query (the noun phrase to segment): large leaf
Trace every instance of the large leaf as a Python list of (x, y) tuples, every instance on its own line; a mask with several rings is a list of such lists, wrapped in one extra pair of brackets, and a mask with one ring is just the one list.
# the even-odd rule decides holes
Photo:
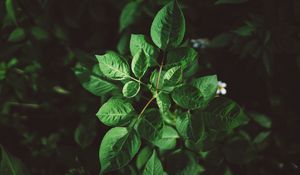
[[(218, 97), (211, 101), (205, 110), (205, 111), (209, 113), (214, 117), (205, 118), (206, 122), (205, 120), (206, 125), (209, 125), (208, 128), (214, 128), (220, 130), (231, 130), (243, 124), (247, 123), (249, 119), (248, 118), (245, 114), (241, 107), (232, 100), (228, 99), (224, 97)], [(218, 127), (215, 123), (219, 123)]]
[(141, 50), (145, 51), (144, 52), (144, 53), (150, 62), (151, 67), (157, 63), (156, 58), (158, 57), (159, 51), (157, 47), (153, 46), (153, 45), (145, 35), (139, 34), (133, 34), (131, 35), (130, 44), (130, 51), (132, 56), (134, 56)]
[(140, 8), (139, 10), (140, 2), (136, 1), (132, 1), (132, 2), (127, 3), (123, 9), (120, 16), (119, 27), (119, 31), (121, 32), (126, 28), (134, 23), (138, 17), (140, 13)]
[(143, 50), (141, 48), (140, 51), (137, 52), (134, 56), (132, 60), (131, 67), (132, 71), (136, 77), (140, 79), (146, 72), (149, 66), (150, 65), (149, 60), (146, 56)]
[(160, 10), (156, 15), (152, 23), (151, 28), (151, 37), (153, 41), (157, 46), (163, 50), (174, 48), (179, 46), (183, 40), (185, 32), (185, 21), (184, 16), (176, 0), (174, 0), (169, 3)]
[(10, 19), (11, 20), (17, 25), (16, 15), (16, 11), (14, 5), (14, 0), (6, 0), (5, 3), (7, 14)]
[(159, 158), (156, 153), (155, 150), (154, 150), (151, 157), (150, 158), (147, 163), (143, 172), (143, 175), (164, 175), (163, 167), (161, 161), (160, 162)]
[(101, 173), (104, 173), (116, 170), (121, 168), (125, 166), (131, 161), (138, 151), (140, 147), (141, 143), (140, 137), (137, 134), (134, 129), (130, 128), (120, 127), (116, 127), (111, 129), (105, 134), (100, 146), (99, 155), (101, 167)]
[(21, 161), (21, 160), (15, 157), (9, 153), (0, 145), (0, 153), (1, 157), (0, 162), (0, 174), (3, 175), (26, 175), (28, 174), (28, 170), (26, 169), (24, 165)]
[(100, 69), (103, 73), (103, 74), (109, 78), (116, 80), (122, 80), (126, 79), (130, 77), (130, 69), (128, 63), (125, 61), (126, 60), (116, 53), (112, 51), (110, 51), (103, 55), (96, 55), (96, 57), (99, 63)]
[(181, 81), (182, 83), (182, 67), (180, 66), (177, 66), (173, 67), (166, 71), (166, 72), (163, 77), (164, 86), (173, 86), (178, 85)]
[(142, 149), (140, 151), (137, 156), (136, 161), (136, 166), (139, 170), (142, 169), (142, 168), (147, 162), (151, 156), (153, 151), (151, 150), (153, 149), (148, 146), (147, 146)]
[(122, 92), (124, 96), (129, 98), (133, 97), (137, 95), (140, 89), (140, 83), (139, 83), (135, 81), (130, 81), (126, 83), (123, 88)]
[(179, 137), (178, 133), (177, 132), (173, 127), (165, 125), (162, 129), (162, 133), (159, 137), (154, 140), (153, 144), (157, 146), (161, 149), (165, 150), (169, 150), (175, 148), (177, 140)]
[(217, 76), (215, 75), (208, 75), (210, 76), (206, 76), (195, 79), (192, 83), (194, 87), (198, 88), (203, 95), (204, 98), (207, 103), (209, 101), (216, 96), (216, 92), (218, 88), (218, 83)]
[(247, 0), (218, 0), (214, 3), (217, 5), (222, 4), (239, 4), (249, 1)]
[(124, 99), (120, 98), (111, 98), (104, 104), (101, 107), (97, 113), (98, 114), (96, 114), (100, 121), (109, 126), (118, 126), (126, 124), (132, 119), (134, 111), (134, 109), (130, 103)]
[(194, 49), (187, 47), (179, 47), (181, 48), (177, 48), (170, 50), (167, 54), (167, 65), (170, 66), (177, 65), (181, 65), (183, 69), (187, 68), (189, 65), (193, 64), (193, 63), (196, 59), (198, 54), (197, 53)]
[(102, 96), (108, 93), (118, 90), (118, 87), (105, 79), (99, 69), (99, 67), (98, 65), (94, 65), (92, 71), (89, 70), (85, 67), (79, 64), (78, 63), (74, 69), (75, 76), (76, 75), (84, 88), (88, 91), (97, 96)]
[(183, 85), (183, 86), (176, 88), (172, 93), (172, 98), (176, 104), (183, 108), (187, 109), (191, 109), (191, 110), (200, 108), (205, 106), (205, 101), (203, 96), (199, 89), (196, 88), (188, 85)]
[(163, 125), (163, 121), (158, 110), (156, 109), (149, 109), (144, 112), (144, 113), (141, 117), (141, 118), (138, 124), (137, 123), (137, 128), (139, 135), (150, 142), (154, 142), (154, 140), (161, 137)]

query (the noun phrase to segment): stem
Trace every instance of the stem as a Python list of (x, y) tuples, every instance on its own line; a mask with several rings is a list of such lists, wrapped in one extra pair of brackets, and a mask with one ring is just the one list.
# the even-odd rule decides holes
[(147, 86), (148, 85), (144, 83), (137, 79), (133, 77), (129, 76), (129, 78), (143, 85)]
[(138, 116), (138, 118), (140, 118), (144, 112), (151, 103), (156, 97), (157, 96), (153, 96), (147, 103), (142, 110)]
[(156, 85), (156, 92), (158, 92), (159, 82), (161, 75), (161, 74), (163, 67), (164, 62), (165, 54), (164, 54), (161, 62), (158, 75)]

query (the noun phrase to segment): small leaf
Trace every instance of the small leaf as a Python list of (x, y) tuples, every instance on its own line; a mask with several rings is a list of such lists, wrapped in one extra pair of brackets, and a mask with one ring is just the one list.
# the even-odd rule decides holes
[(177, 48), (170, 50), (167, 54), (167, 65), (181, 65), (183, 69), (186, 69), (189, 65), (193, 64), (193, 63), (196, 59), (198, 54), (197, 53), (194, 49), (187, 47), (179, 47), (181, 48)]
[(49, 37), (47, 32), (42, 28), (37, 26), (35, 26), (31, 28), (31, 32), (35, 39), (36, 38), (38, 40), (45, 40), (49, 38), (47, 37)]
[(78, 78), (84, 88), (88, 91), (97, 96), (102, 96), (107, 94), (108, 93), (118, 90), (118, 87), (105, 79), (100, 71), (99, 66), (94, 64), (92, 72), (90, 71), (85, 67), (79, 64), (77, 64), (75, 68), (73, 70), (75, 74)]
[(256, 123), (257, 123), (263, 127), (267, 128), (271, 128), (272, 124), (272, 122), (270, 118), (263, 114), (258, 113), (254, 112), (253, 112), (249, 113), (249, 114)]
[(136, 1), (132, 1), (132, 2), (127, 3), (123, 9), (120, 16), (119, 25), (120, 25), (119, 30), (121, 32), (126, 28), (134, 23), (139, 16), (140, 15), (140, 11), (139, 6), (140, 8), (140, 2)]
[(154, 46), (153, 45), (145, 35), (139, 34), (133, 34), (131, 35), (130, 44), (130, 51), (132, 56), (134, 56), (141, 50), (143, 50), (145, 55), (146, 55), (148, 61), (149, 59), (150, 61), (150, 65), (152, 66), (156, 64), (157, 64), (156, 58), (157, 58), (159, 54), (159, 49)]
[(143, 49), (142, 51), (141, 49), (140, 51), (136, 53), (137, 54), (133, 57), (132, 61), (131, 66), (132, 71), (137, 78), (139, 78), (139, 79), (143, 77), (143, 76), (146, 72), (149, 66), (149, 60), (144, 53)]
[(136, 167), (140, 170), (147, 162), (151, 156), (153, 151), (152, 150), (149, 146), (144, 147), (142, 150), (141, 150), (137, 156), (136, 161)]
[(167, 70), (163, 77), (164, 86), (173, 86), (178, 85), (181, 81), (182, 83), (182, 70), (181, 66), (176, 66), (172, 68), (168, 70)]
[(148, 161), (143, 172), (143, 175), (164, 175), (163, 167), (161, 162), (158, 157), (155, 151), (156, 150), (154, 150), (152, 155)]
[(164, 113), (168, 111), (169, 110), (171, 106), (171, 102), (168, 94), (164, 93), (165, 92), (160, 92), (157, 97), (156, 99), (158, 107), (159, 107), (160, 111), (160, 112)]
[(122, 91), (124, 96), (128, 98), (129, 98), (133, 97), (137, 95), (140, 89), (140, 84), (138, 82), (134, 81), (130, 81), (128, 82), (124, 85), (124, 86)]
[(205, 106), (205, 103), (204, 98), (200, 90), (194, 87), (186, 85), (183, 85), (183, 86), (176, 88), (172, 93), (172, 98), (176, 104), (183, 108), (188, 109), (192, 109), (190, 110), (201, 108)]
[(157, 146), (161, 149), (165, 150), (169, 150), (175, 148), (177, 140), (179, 137), (178, 133), (177, 132), (173, 127), (165, 125), (162, 130), (162, 132), (161, 136), (155, 139), (153, 143), (153, 144)]
[(100, 69), (104, 75), (114, 80), (122, 80), (126, 79), (130, 77), (130, 69), (128, 64), (125, 60), (125, 59), (120, 56), (116, 53), (112, 51), (110, 51), (103, 55), (96, 55), (97, 60), (98, 58)]
[(153, 142), (155, 139), (160, 137), (162, 133), (163, 123), (163, 121), (158, 110), (154, 109), (149, 109), (144, 112), (144, 113), (141, 117), (141, 118), (138, 124), (137, 125), (137, 130), (141, 137), (149, 141), (149, 142)]
[(224, 33), (220, 34), (214, 37), (210, 42), (208, 46), (210, 48), (219, 48), (224, 47), (229, 45), (233, 39), (234, 35), (231, 33)]
[(124, 125), (128, 123), (132, 118), (133, 117), (134, 109), (131, 104), (127, 101), (123, 99), (119, 98), (111, 98), (105, 103), (104, 103), (96, 114), (100, 121), (109, 126), (115, 126)]
[(267, 132), (262, 132), (260, 133), (254, 138), (253, 143), (259, 145), (260, 145), (265, 141), (266, 141), (269, 136), (271, 133), (270, 131), (265, 131)]
[(17, 28), (11, 32), (9, 36), (8, 41), (13, 42), (18, 42), (24, 39), (25, 37), (25, 32), (23, 28)]
[(215, 3), (215, 5), (224, 4), (239, 4), (247, 2), (249, 0), (217, 0)]
[(174, 48), (179, 46), (183, 40), (185, 32), (185, 21), (184, 16), (176, 0), (173, 0), (161, 9), (156, 15), (152, 23), (151, 28), (151, 37), (153, 41), (157, 46), (163, 50)]
[(5, 3), (7, 14), (10, 19), (11, 20), (17, 25), (16, 15), (16, 11), (14, 5), (14, 0), (6, 0)]
[(216, 96), (216, 92), (218, 88), (218, 83), (217, 76), (215, 75), (208, 75), (210, 76), (206, 76), (195, 79), (192, 83), (194, 87), (198, 88), (203, 95), (204, 98), (206, 102), (208, 102), (213, 98)]
[(140, 137), (137, 134), (134, 129), (130, 128), (120, 127), (116, 127), (111, 129), (105, 134), (101, 143), (99, 152), (99, 156), (101, 167), (101, 173), (105, 173), (113, 171), (121, 168), (125, 166), (131, 161), (138, 151), (140, 147), (141, 143)]
[(27, 175), (29, 174), (28, 171), (21, 160), (20, 159), (15, 157), (9, 153), (4, 149), (2, 145), (0, 145), (0, 157), (1, 155), (0, 164), (0, 174), (3, 175)]
[(74, 134), (74, 138), (77, 144), (81, 146), (84, 149), (90, 145), (91, 145), (95, 138), (97, 134), (96, 129), (96, 123), (95, 118), (90, 118), (85, 121), (81, 122), (77, 128), (76, 129)]

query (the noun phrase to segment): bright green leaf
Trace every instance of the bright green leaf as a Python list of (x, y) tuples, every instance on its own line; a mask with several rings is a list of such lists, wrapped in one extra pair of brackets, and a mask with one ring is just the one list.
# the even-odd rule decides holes
[(139, 16), (140, 15), (140, 11), (139, 6), (140, 8), (140, 3), (137, 1), (134, 1), (127, 3), (123, 9), (120, 16), (119, 25), (119, 31), (121, 32), (126, 28), (134, 23)]
[(24, 39), (25, 37), (25, 32), (23, 28), (17, 28), (11, 32), (9, 36), (8, 41), (13, 42), (18, 42)]
[(130, 69), (128, 63), (125, 61), (126, 60), (116, 53), (112, 51), (110, 51), (103, 55), (96, 55), (96, 57), (99, 63), (100, 69), (103, 73), (106, 76), (114, 80), (122, 80), (126, 79), (130, 77)]
[(164, 86), (173, 86), (178, 85), (181, 81), (182, 83), (182, 67), (180, 66), (177, 66), (173, 67), (166, 71), (166, 72), (163, 77)]
[(174, 0), (169, 3), (160, 10), (156, 15), (152, 23), (151, 28), (151, 37), (153, 41), (157, 46), (163, 50), (174, 48), (179, 46), (183, 40), (185, 32), (185, 21), (184, 16), (176, 0)]
[(90, 71), (86, 68), (79, 64), (78, 63), (74, 69), (73, 69), (75, 74), (78, 78), (84, 88), (88, 91), (97, 96), (102, 96), (108, 93), (118, 90), (118, 87), (115, 85), (106, 80), (105, 79), (101, 73), (98, 65), (94, 65), (93, 68), (92, 72)]
[(156, 64), (157, 64), (156, 58), (157, 58), (159, 54), (159, 49), (154, 46), (153, 45), (145, 35), (139, 34), (133, 34), (131, 35), (130, 44), (130, 51), (132, 56), (134, 56), (141, 50), (143, 50), (145, 55), (146, 55), (147, 59), (150, 60), (150, 65), (152, 66)]
[(160, 137), (156, 138), (153, 144), (157, 146), (161, 149), (165, 150), (169, 150), (175, 148), (177, 140), (179, 137), (178, 133), (177, 132), (173, 127), (165, 125), (162, 129), (162, 133)]
[(131, 120), (133, 116), (134, 110), (133, 106), (126, 100), (121, 98), (111, 98), (105, 103), (104, 103), (96, 114), (100, 121), (109, 126), (117, 126), (126, 124)]
[(169, 110), (171, 106), (171, 102), (168, 94), (164, 93), (165, 92), (160, 92), (157, 96), (156, 101), (158, 106), (160, 110), (160, 112), (164, 113), (168, 111)]
[(137, 156), (136, 161), (136, 167), (140, 170), (147, 162), (151, 156), (153, 151), (152, 150), (149, 146), (147, 146), (142, 149), (140, 151)]
[(149, 60), (146, 56), (143, 50), (140, 50), (140, 51), (136, 53), (136, 56), (135, 54), (132, 60), (131, 67), (132, 71), (136, 77), (140, 79), (146, 72), (149, 66)]
[(164, 175), (163, 167), (161, 161), (160, 162), (159, 158), (156, 153), (155, 150), (154, 150), (152, 155), (148, 161), (143, 172), (143, 175)]
[(133, 97), (137, 95), (140, 89), (140, 83), (139, 83), (135, 81), (130, 81), (126, 83), (123, 88), (122, 92), (124, 96), (129, 98)]
[(140, 147), (141, 143), (140, 137), (138, 135), (135, 131), (135, 130), (131, 128), (120, 127), (117, 127), (110, 129), (104, 136), (100, 146), (99, 155), (101, 167), (101, 173), (104, 173), (113, 171), (121, 168), (125, 166), (131, 161), (138, 151)]

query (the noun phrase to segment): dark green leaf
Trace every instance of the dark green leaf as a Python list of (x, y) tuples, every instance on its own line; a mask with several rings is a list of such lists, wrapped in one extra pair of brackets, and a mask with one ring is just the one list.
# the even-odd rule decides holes
[(17, 28), (11, 32), (9, 36), (8, 41), (13, 42), (17, 42), (23, 40), (25, 37), (25, 32), (23, 28)]
[(132, 1), (132, 2), (127, 3), (123, 9), (120, 16), (119, 25), (120, 25), (119, 30), (121, 32), (126, 28), (134, 23), (140, 14), (140, 8), (139, 10), (140, 2), (136, 1)]
[(44, 40), (48, 39), (48, 34), (43, 28), (36, 26), (35, 26), (31, 28), (31, 33), (34, 37), (35, 38), (38, 40)]
[(96, 129), (96, 123), (95, 118), (90, 118), (85, 121), (81, 122), (77, 128), (76, 129), (74, 134), (74, 138), (77, 144), (81, 146), (83, 149), (91, 145), (95, 138), (97, 134)]
[(126, 60), (116, 53), (112, 51), (110, 51), (103, 55), (96, 55), (96, 57), (98, 60), (100, 66), (100, 70), (102, 71), (105, 76), (114, 80), (122, 80), (126, 79), (130, 77), (130, 69), (128, 63), (125, 61)]
[(140, 83), (139, 83), (135, 81), (130, 81), (126, 83), (123, 88), (122, 92), (124, 96), (129, 98), (133, 97), (137, 95), (140, 89)]
[(172, 98), (176, 104), (183, 108), (188, 109), (192, 109), (190, 110), (197, 109), (203, 107), (204, 107), (205, 103), (204, 97), (203, 96), (199, 89), (196, 88), (191, 86), (185, 85), (182, 86), (177, 88), (172, 92)]
[(239, 4), (249, 1), (247, 0), (218, 0), (214, 3), (217, 5), (222, 4)]
[(14, 0), (6, 0), (5, 3), (7, 14), (11, 21), (12, 21), (17, 25), (16, 15), (16, 11), (14, 5)]
[(124, 99), (118, 98), (111, 98), (105, 103), (104, 103), (96, 114), (100, 121), (109, 126), (118, 126), (126, 124), (132, 119), (134, 111), (134, 109), (130, 103)]
[(142, 150), (141, 149), (138, 155), (137, 156), (136, 163), (136, 167), (140, 170), (147, 162), (151, 156), (153, 151), (152, 150), (149, 146), (144, 147)]
[(143, 172), (143, 175), (164, 175), (163, 167), (160, 160), (159, 159), (159, 158), (156, 153), (155, 150), (154, 150), (152, 155), (148, 161)]
[(217, 76), (215, 75), (208, 75), (210, 76), (206, 76), (195, 79), (192, 83), (194, 87), (198, 88), (202, 94), (206, 102), (210, 102), (209, 101), (216, 96), (216, 92), (218, 88), (218, 83)]
[(170, 50), (167, 54), (167, 65), (181, 65), (183, 69), (185, 69), (195, 61), (197, 57), (197, 53), (194, 49), (187, 47), (179, 47), (181, 48), (177, 48)]
[(249, 114), (255, 122), (256, 122), (263, 127), (267, 128), (271, 128), (272, 124), (272, 122), (270, 118), (263, 114), (258, 113), (254, 112), (253, 112), (249, 113)]
[(172, 1), (162, 8), (156, 15), (151, 26), (151, 37), (153, 41), (157, 46), (163, 50), (174, 48), (179, 46), (183, 40), (185, 32), (185, 21), (184, 16), (179, 6), (178, 5), (176, 0)]
[(125, 166), (131, 161), (138, 151), (140, 147), (141, 143), (140, 137), (137, 134), (134, 129), (131, 129), (123, 127), (116, 127), (111, 129), (105, 134), (105, 135), (101, 143), (99, 152), (99, 156), (101, 167), (101, 173), (104, 173), (116, 170), (121, 168)]

